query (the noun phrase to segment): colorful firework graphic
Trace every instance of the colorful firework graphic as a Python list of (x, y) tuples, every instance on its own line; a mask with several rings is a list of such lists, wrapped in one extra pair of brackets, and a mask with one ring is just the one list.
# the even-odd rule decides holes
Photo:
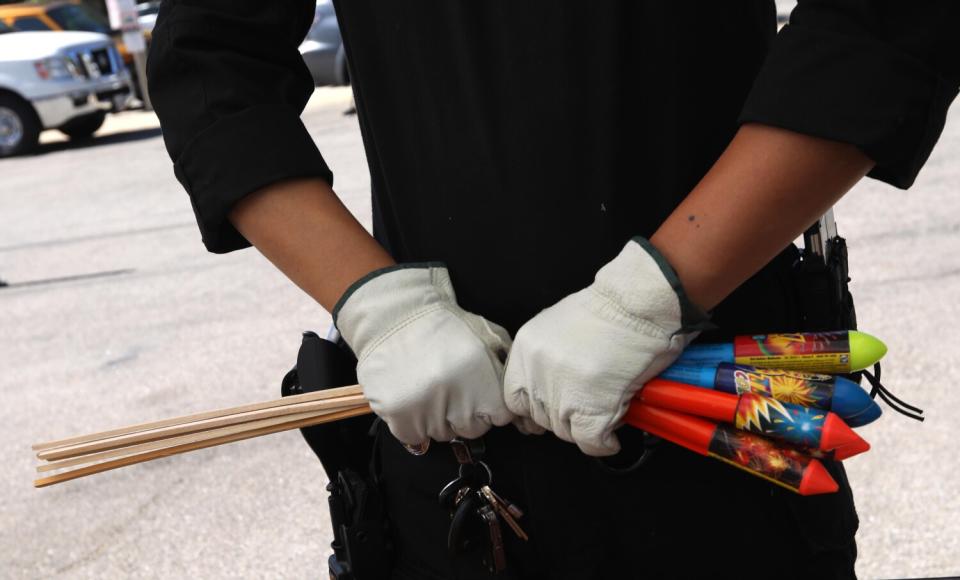
[(810, 461), (810, 457), (797, 450), (781, 446), (765, 438), (724, 425), (719, 425), (709, 445), (710, 454), (738, 467), (758, 473), (776, 482), (795, 489), (799, 488), (805, 470)]
[(771, 424), (776, 420), (785, 421), (792, 421), (790, 414), (783, 403), (769, 397), (753, 393), (746, 393), (741, 395), (736, 409), (735, 426), (739, 429), (762, 433), (767, 425)]
[(789, 333), (762, 335), (754, 335), (750, 337), (750, 342), (755, 345), (756, 353), (765, 356), (774, 356), (790, 354), (797, 355), (824, 353), (848, 353), (850, 349), (848, 336), (848, 332), (821, 332), (819, 333)]
[(787, 403), (823, 409), (830, 409), (835, 388), (835, 378), (829, 375), (778, 370), (758, 369), (743, 365), (720, 364), (715, 378), (719, 389), (737, 394), (750, 393), (760, 393)]
[(782, 440), (805, 447), (819, 448), (826, 412), (822, 410), (782, 402), (766, 396), (754, 393), (746, 393), (740, 396), (733, 425), (738, 429), (760, 434)]
[(792, 370), (821, 371), (838, 369), (849, 370), (850, 358), (850, 349), (849, 334), (844, 332), (795, 333), (743, 336), (735, 337), (735, 363)]

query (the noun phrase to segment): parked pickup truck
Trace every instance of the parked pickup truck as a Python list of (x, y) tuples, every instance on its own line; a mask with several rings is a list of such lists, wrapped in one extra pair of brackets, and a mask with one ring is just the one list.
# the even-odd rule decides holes
[(91, 136), (103, 123), (107, 112), (127, 108), (132, 95), (130, 77), (115, 46), (105, 34), (84, 32), (15, 32), (0, 22), (0, 158), (26, 152), (37, 146), (41, 130), (58, 129), (72, 139), (80, 139)]

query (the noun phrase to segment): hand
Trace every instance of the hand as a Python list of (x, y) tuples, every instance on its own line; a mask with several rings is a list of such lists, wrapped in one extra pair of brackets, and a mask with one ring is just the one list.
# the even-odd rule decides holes
[(600, 269), (592, 285), (565, 298), (528, 321), (518, 332), (507, 363), (504, 384), (507, 407), (518, 416), (518, 427), (529, 432), (551, 430), (559, 438), (577, 444), (585, 454), (597, 456), (612, 455), (619, 451), (619, 442), (613, 432), (624, 415), (635, 392), (648, 380), (668, 366), (707, 323), (706, 316), (687, 300), (679, 281), (667, 262), (647, 240), (635, 237), (615, 259)]
[(437, 264), (406, 264), (375, 271), (350, 287), (334, 309), (335, 325), (358, 358), (357, 376), (374, 412), (383, 419), (398, 440), (409, 445), (417, 445), (429, 440), (448, 441), (456, 437), (473, 438), (481, 436), (493, 425), (503, 426), (514, 418), (504, 403), (502, 390), (503, 364), (512, 341), (505, 329), (458, 307), (447, 269)]

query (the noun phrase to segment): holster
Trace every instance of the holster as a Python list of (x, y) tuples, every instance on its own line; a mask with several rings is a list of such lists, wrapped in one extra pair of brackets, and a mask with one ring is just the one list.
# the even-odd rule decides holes
[(794, 273), (796, 280), (795, 286), (801, 315), (801, 331), (819, 331), (852, 330), (857, 328), (855, 308), (848, 286), (849, 281), (848, 258), (845, 239), (839, 236), (834, 236), (825, 242), (828, 249), (824, 256), (815, 252), (812, 243), (806, 243), (795, 266)]
[[(320, 461), (328, 477), (330, 518), (333, 529), (332, 553), (328, 560), (330, 578), (336, 580), (378, 580), (388, 578), (393, 564), (393, 553), (383, 496), (378, 487), (376, 441), (372, 431), (376, 420), (371, 414), (300, 429), (303, 436)], [(308, 330), (303, 335), (296, 366), (287, 373), (282, 382), (282, 396), (286, 396), (356, 384), (356, 358), (342, 342), (336, 343), (324, 339)]]

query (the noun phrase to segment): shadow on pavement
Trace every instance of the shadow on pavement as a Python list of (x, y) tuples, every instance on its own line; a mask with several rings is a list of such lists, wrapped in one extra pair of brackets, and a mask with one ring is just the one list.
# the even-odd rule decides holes
[(68, 140), (49, 143), (41, 143), (29, 156), (38, 156), (61, 151), (138, 141), (161, 136), (162, 130), (158, 127), (113, 133), (101, 136), (95, 135), (90, 138), (79, 140)]

